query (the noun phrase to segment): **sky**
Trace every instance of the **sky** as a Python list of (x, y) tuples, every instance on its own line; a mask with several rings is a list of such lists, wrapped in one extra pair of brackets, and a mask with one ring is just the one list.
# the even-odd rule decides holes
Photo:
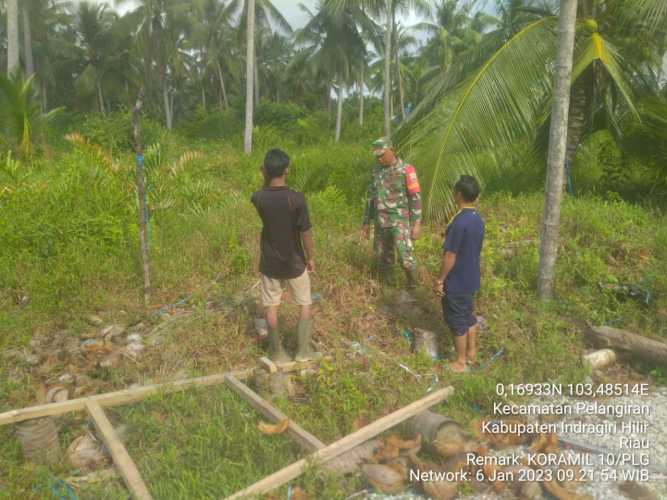
[[(288, 21), (295, 29), (302, 27), (308, 21), (308, 15), (299, 8), (299, 3), (302, 3), (313, 10), (318, 1), (315, 0), (272, 0), (273, 3)], [(404, 25), (409, 26), (416, 23), (419, 20), (413, 15), (409, 16), (399, 16), (398, 18)], [(129, 1), (118, 7), (114, 7), (115, 10), (122, 13), (132, 9), (136, 4)], [(114, 3), (113, 0), (91, 0), (95, 3), (106, 3), (113, 6)]]

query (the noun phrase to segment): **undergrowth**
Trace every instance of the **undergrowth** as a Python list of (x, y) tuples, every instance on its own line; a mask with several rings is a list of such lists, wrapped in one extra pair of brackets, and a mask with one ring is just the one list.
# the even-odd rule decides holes
[[(482, 361), (502, 352), (486, 371), (454, 378), (444, 370), (444, 364), (411, 354), (403, 333), (418, 327), (444, 333), (439, 304), (429, 289), (439, 265), (444, 225), (428, 225), (416, 246), (420, 277), (420, 310), (395, 308), (395, 290), (380, 288), (372, 273), (372, 247), (359, 234), (363, 198), (372, 162), (365, 144), (287, 146), (292, 162), (289, 183), (306, 192), (315, 232), (318, 270), (312, 281), (322, 300), (316, 307), (315, 337), (321, 349), (335, 358), (316, 374), (301, 381), (305, 397), (298, 401), (280, 400), (281, 409), (327, 443), (350, 432), (357, 422), (376, 418), (422, 396), (433, 383), (455, 385), (456, 395), (437, 409), (466, 422), (491, 410), (496, 383), (581, 380), (587, 374), (579, 359), (584, 346), (581, 325), (587, 322), (622, 327), (649, 336), (667, 338), (667, 219), (661, 213), (608, 197), (568, 197), (564, 198), (555, 301), (542, 306), (535, 296), (542, 194), (484, 193), (479, 209), (487, 223), (479, 307), (488, 325), (479, 338)], [(30, 340), (62, 331), (75, 338), (91, 330), (84, 318), (95, 312), (107, 322), (146, 323), (146, 329), (157, 325), (139, 306), (142, 290), (133, 166), (119, 136), (111, 138), (101, 152), (85, 142), (65, 143), (52, 158), (23, 163), (5, 157), (0, 160), (0, 352), (28, 352)], [(278, 133), (259, 134), (259, 148), (246, 158), (230, 144), (192, 141), (180, 136), (155, 134), (157, 142), (147, 153), (153, 295), (156, 308), (186, 297), (187, 314), (174, 320), (140, 361), (98, 376), (98, 391), (252, 365), (264, 348), (247, 335), (254, 317), (230, 300), (257, 282), (259, 221), (248, 198), (261, 184), (259, 167), (264, 149), (282, 143)], [(291, 461), (296, 455), (285, 440), (267, 441), (251, 429), (256, 416), (224, 391), (194, 392), (157, 398), (118, 410), (116, 416), (129, 426), (129, 448), (160, 498), (187, 498), (188, 491), (204, 497), (212, 491), (228, 493)], [(40, 498), (40, 488), (67, 470), (36, 468), (22, 464), (19, 445), (9, 427), (0, 427), (0, 498)], [(22, 361), (0, 364), (0, 411), (35, 403), (32, 388), (68, 372), (67, 360), (57, 360), (48, 376)], [(302, 480), (306, 489), (330, 492), (326, 498), (339, 498), (359, 485), (342, 483), (313, 468)], [(294, 331), (297, 310), (288, 304), (280, 311), (285, 331)], [(649, 292), (648, 304), (623, 294), (622, 285), (636, 285)], [(666, 377), (654, 367), (647, 367), (659, 383)], [(442, 353), (449, 354), (450, 338), (443, 334)], [(58, 419), (66, 430), (79, 421)], [(418, 379), (406, 371), (399, 363), (422, 376)], [(367, 346), (362, 354), (350, 342)], [(108, 499), (123, 489), (104, 492)], [(244, 426), (240, 414), (253, 423)], [(251, 434), (226, 431), (238, 428)]]

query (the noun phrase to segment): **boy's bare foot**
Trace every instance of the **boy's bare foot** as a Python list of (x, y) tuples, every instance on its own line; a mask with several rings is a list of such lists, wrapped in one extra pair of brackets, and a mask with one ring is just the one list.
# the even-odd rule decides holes
[(477, 356), (476, 352), (471, 353), (467, 354), (467, 363), (472, 366), (477, 365)]
[(448, 365), (449, 368), (452, 372), (461, 374), (467, 372), (468, 368), (465, 362), (463, 362), (457, 360), (457, 361), (453, 362)]

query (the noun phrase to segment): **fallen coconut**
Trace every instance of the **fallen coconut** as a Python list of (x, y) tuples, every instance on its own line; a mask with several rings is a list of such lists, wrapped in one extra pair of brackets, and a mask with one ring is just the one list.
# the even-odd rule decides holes
[(69, 392), (65, 387), (61, 386), (54, 386), (47, 392), (46, 399), (46, 403), (58, 403), (63, 402), (68, 400)]
[(87, 472), (97, 469), (107, 464), (107, 458), (101, 446), (91, 435), (87, 433), (75, 439), (70, 445), (67, 450), (67, 455), (72, 466), (82, 471)]
[(370, 462), (377, 449), (381, 444), (380, 439), (374, 439), (356, 447), (334, 459), (325, 463), (325, 467), (329, 470), (341, 475), (350, 474), (358, 471), (361, 464)]
[(362, 466), (362, 472), (369, 484), (383, 493), (389, 494), (393, 494), (401, 492), (405, 489), (405, 484), (403, 475), (387, 465), (377, 464), (366, 464)]

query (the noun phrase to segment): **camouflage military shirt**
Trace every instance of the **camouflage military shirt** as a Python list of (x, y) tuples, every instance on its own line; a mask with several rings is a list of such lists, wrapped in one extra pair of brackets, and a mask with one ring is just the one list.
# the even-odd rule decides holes
[(401, 225), (413, 224), (421, 220), (421, 203), (420, 188), (416, 172), (413, 166), (398, 159), (397, 163), (391, 167), (375, 166), (368, 191), (368, 196), (363, 221), (365, 225), (373, 221), (380, 227), (395, 227)]

